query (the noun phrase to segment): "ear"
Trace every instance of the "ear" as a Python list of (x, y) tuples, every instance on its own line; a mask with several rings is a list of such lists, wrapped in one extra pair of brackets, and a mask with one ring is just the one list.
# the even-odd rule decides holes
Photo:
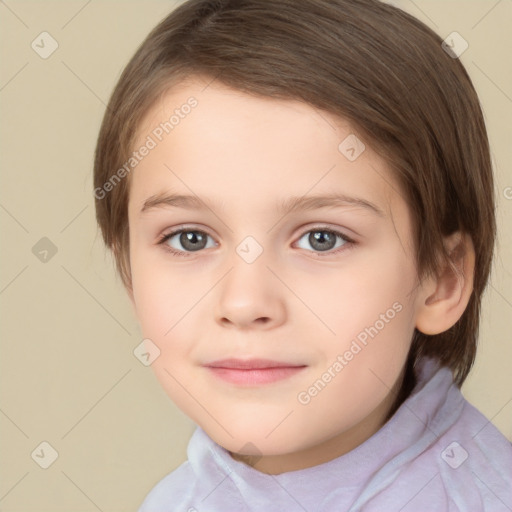
[(470, 236), (458, 231), (446, 238), (444, 242), (450, 257), (450, 264), (445, 265), (438, 278), (432, 277), (423, 283), (420, 292), (417, 297), (418, 303), (416, 311), (416, 328), (421, 332), (428, 335), (434, 335), (446, 331), (456, 323), (465, 311), (473, 290), (473, 285), (475, 261), (475, 253), (473, 244)]

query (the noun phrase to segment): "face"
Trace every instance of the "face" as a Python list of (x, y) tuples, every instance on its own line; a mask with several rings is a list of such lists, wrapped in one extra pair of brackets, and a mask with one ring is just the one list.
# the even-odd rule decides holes
[(415, 326), (417, 278), (413, 255), (411, 218), (404, 200), (386, 164), (363, 139), (365, 150), (355, 138), (357, 132), (347, 122), (300, 102), (257, 98), (198, 78), (174, 87), (149, 111), (140, 127), (136, 148), (151, 147), (132, 172), (129, 205), (130, 253), (134, 307), (144, 337), (152, 350), (161, 352), (151, 365), (161, 385), (176, 404), (217, 442), (241, 460), (243, 455), (255, 455), (256, 468), (269, 473), (298, 469), (329, 460), (357, 446), (380, 428), (394, 398)]

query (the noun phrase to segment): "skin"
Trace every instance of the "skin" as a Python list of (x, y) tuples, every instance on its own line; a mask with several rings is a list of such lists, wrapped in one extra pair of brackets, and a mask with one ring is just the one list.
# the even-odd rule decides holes
[[(159, 381), (172, 400), (234, 458), (272, 475), (322, 464), (352, 450), (381, 428), (399, 387), (414, 328), (431, 335), (447, 330), (460, 318), (470, 298), (475, 255), (470, 239), (458, 233), (445, 240), (449, 248), (462, 247), (454, 261), (459, 274), (447, 269), (440, 277), (418, 282), (413, 256), (411, 216), (398, 187), (385, 163), (366, 142), (366, 150), (352, 163), (337, 149), (341, 141), (357, 131), (344, 120), (300, 102), (253, 97), (219, 83), (195, 77), (168, 91), (148, 112), (139, 129), (136, 147), (192, 95), (199, 103), (136, 167), (130, 176), (129, 223), (132, 286), (128, 291), (143, 334), (159, 347), (161, 354), (151, 365)], [(271, 359), (306, 365), (305, 369), (287, 379), (254, 387), (242, 387), (222, 381), (201, 364), (230, 357)], [(309, 389), (350, 346), (355, 337), (378, 320), (397, 302), (402, 308), (307, 405), (299, 402), (298, 394)], [(383, 217), (355, 205), (294, 212), (285, 216), (276, 209), (276, 203), (289, 197), (336, 192), (368, 200), (382, 209)], [(204, 210), (165, 206), (139, 213), (147, 197), (164, 192), (196, 195), (203, 200), (218, 202)], [(179, 228), (207, 232), (206, 248), (187, 252), (178, 235), (165, 243), (189, 257), (174, 256), (157, 243), (160, 236)], [(323, 251), (308, 241), (308, 235), (329, 227), (355, 240), (353, 246), (336, 237), (336, 247)], [(235, 250), (248, 235), (255, 239), (263, 251), (253, 263), (247, 263)]]

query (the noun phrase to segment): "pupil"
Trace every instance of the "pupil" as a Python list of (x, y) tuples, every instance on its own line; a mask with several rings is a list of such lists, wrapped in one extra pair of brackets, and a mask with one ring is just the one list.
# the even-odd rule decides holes
[[(201, 249), (201, 242), (204, 242), (205, 237), (202, 234), (194, 232), (186, 232), (181, 234), (180, 241), (183, 246), (184, 247), (189, 250), (196, 250)], [(199, 244), (200, 247), (198, 247), (198, 242)]]
[(316, 247), (320, 250), (326, 250), (330, 249), (334, 246), (333, 244), (334, 238), (333, 234), (326, 231), (319, 231), (312, 233), (310, 237), (311, 239), (310, 241), (313, 247), (316, 245), (321, 247)]

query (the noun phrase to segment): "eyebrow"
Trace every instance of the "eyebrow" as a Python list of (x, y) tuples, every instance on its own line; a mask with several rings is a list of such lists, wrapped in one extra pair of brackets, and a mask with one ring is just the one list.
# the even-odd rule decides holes
[[(364, 209), (384, 218), (386, 216), (382, 209), (368, 200), (339, 193), (334, 193), (322, 195), (290, 197), (277, 203), (277, 211), (281, 214), (287, 214), (298, 211), (304, 211), (330, 207), (330, 208), (345, 207), (356, 207)], [(218, 202), (200, 199), (198, 196), (177, 194), (160, 193), (151, 196), (145, 200), (140, 212), (141, 214), (157, 208), (174, 207), (192, 210), (221, 209)]]

